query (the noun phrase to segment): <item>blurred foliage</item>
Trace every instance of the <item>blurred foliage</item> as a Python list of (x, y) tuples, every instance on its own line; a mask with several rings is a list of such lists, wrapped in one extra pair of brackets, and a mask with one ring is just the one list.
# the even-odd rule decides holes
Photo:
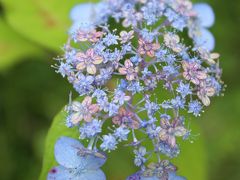
[(66, 42), (67, 35), (66, 31), (70, 25), (69, 16), (69, 12), (72, 7), (78, 3), (84, 2), (84, 0), (40, 0), (42, 1), (36, 0), (23, 0), (19, 1), (13, 0), (1, 0), (5, 11), (5, 16), (7, 20), (11, 27), (20, 33), (20, 34), (29, 39), (53, 50), (59, 51), (62, 44)]
[[(7, 180), (29, 180), (38, 179), (41, 169), (46, 135), (53, 118), (68, 101), (68, 95), (72, 88), (65, 80), (55, 73), (51, 65), (54, 64), (53, 58), (60, 52), (60, 48), (67, 39), (67, 30), (70, 24), (68, 17), (70, 8), (82, 0), (24, 0), (20, 1), (12, 0), (0, 0), (0, 116), (0, 142), (1, 148), (0, 179)], [(216, 38), (216, 51), (221, 52), (221, 64), (224, 70), (224, 80), (228, 86), (224, 97), (216, 98), (201, 119), (190, 118), (190, 125), (193, 129), (193, 134), (201, 133), (200, 137), (196, 136), (195, 143), (186, 142), (182, 144), (182, 155), (176, 160), (181, 174), (187, 174), (189, 179), (210, 180), (240, 180), (240, 158), (239, 154), (240, 148), (240, 133), (239, 129), (240, 123), (240, 90), (239, 75), (240, 62), (238, 58), (240, 54), (239, 47), (240, 38), (238, 34), (240, 30), (240, 1), (211, 1), (202, 0), (210, 3), (216, 12), (216, 23), (212, 30)], [(133, 155), (125, 148), (118, 151), (122, 151), (120, 158), (115, 151), (111, 154), (109, 160), (104, 167), (107, 174), (111, 174), (126, 176), (128, 172), (134, 172), (133, 165), (125, 162)], [(46, 143), (46, 148), (53, 149), (53, 142), (59, 134), (55, 134), (52, 139), (48, 137)], [(61, 133), (63, 126), (62, 122), (56, 120), (64, 114), (59, 114), (55, 119), (54, 123), (60, 123), (60, 128), (57, 132)], [(113, 169), (109, 170), (111, 164), (115, 164)], [(208, 176), (199, 176), (204, 174), (208, 171)], [(53, 158), (53, 152), (48, 155)]]
[(34, 46), (23, 38), (17, 33), (12, 30), (3, 19), (4, 18), (0, 17), (0, 35), (1, 39), (0, 44), (0, 51), (1, 57), (0, 66), (0, 70), (3, 70), (9, 66), (18, 62), (22, 57), (34, 55), (39, 55), (43, 53), (41, 48), (40, 50), (37, 46)]

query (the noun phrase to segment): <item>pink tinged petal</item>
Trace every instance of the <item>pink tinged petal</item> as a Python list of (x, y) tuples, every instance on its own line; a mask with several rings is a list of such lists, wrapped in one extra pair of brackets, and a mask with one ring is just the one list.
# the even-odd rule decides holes
[(94, 42), (93, 43), (98, 41), (98, 38), (93, 36), (88, 38), (90, 42)]
[(121, 118), (118, 116), (114, 117), (113, 116), (112, 122), (117, 125), (121, 125)]
[(133, 38), (134, 32), (132, 29), (129, 33), (129, 35), (132, 39)]
[(162, 118), (160, 123), (162, 128), (166, 129), (167, 128), (171, 125), (169, 121), (170, 120), (163, 119)]
[(120, 34), (121, 38), (120, 39), (122, 43), (126, 43), (127, 41), (127, 32), (125, 31), (121, 31)]
[(218, 53), (211, 53), (210, 56), (211, 59), (219, 59), (220, 58), (220, 54)]
[(138, 48), (138, 53), (143, 54), (145, 54), (145, 50), (141, 47)]
[(122, 24), (124, 27), (129, 27), (131, 25), (130, 21), (129, 21), (126, 19), (125, 19)]
[(141, 39), (138, 40), (139, 46), (140, 46), (144, 45), (144, 41)]
[(202, 71), (200, 71), (196, 72), (196, 74), (197, 78), (202, 80), (207, 78), (207, 73), (206, 73)]
[(86, 64), (83, 62), (81, 62), (77, 64), (76, 69), (78, 70), (82, 70), (86, 68)]
[(79, 61), (80, 60), (87, 58), (87, 57), (84, 53), (80, 52), (79, 51), (76, 55), (76, 57)]
[(156, 43), (154, 43), (153, 46), (153, 50), (158, 50), (160, 48), (160, 44)]
[(99, 56), (94, 56), (94, 59), (93, 64), (98, 65), (96, 64), (101, 64), (103, 62), (103, 58)]
[(81, 104), (81, 103), (74, 101), (71, 106), (72, 110), (77, 112), (78, 111), (79, 111), (82, 105)]
[(81, 33), (80, 32), (77, 36), (77, 40), (81, 42), (84, 42), (88, 40), (85, 34)]
[(119, 115), (115, 117), (123, 116), (127, 115), (127, 112), (125, 108), (121, 107), (119, 110), (119, 114), (118, 112)]
[(187, 131), (183, 126), (179, 126), (175, 128), (174, 131), (174, 135), (179, 137), (184, 136), (187, 132)]
[(208, 96), (204, 96), (204, 98), (203, 96), (201, 100), (202, 102), (205, 106), (209, 106), (210, 104), (210, 98)]
[(99, 111), (99, 106), (97, 104), (93, 104), (88, 107), (90, 108), (88, 108), (90, 113), (93, 114)]
[(176, 145), (176, 138), (173, 136), (168, 136), (168, 141), (167, 139), (168, 144), (172, 147), (175, 147)]
[(206, 95), (210, 97), (213, 96), (214, 96), (215, 92), (215, 89), (211, 87), (210, 87), (206, 89)]
[(131, 67), (133, 67), (133, 65), (131, 61), (130, 60), (126, 60), (124, 63), (124, 64), (127, 69)]
[(87, 41), (88, 39), (86, 37), (82, 36), (79, 36), (78, 34), (77, 39), (78, 41), (83, 42)]
[(183, 76), (186, 80), (190, 80), (190, 77), (188, 72), (183, 72)]
[(189, 67), (189, 63), (185, 61), (182, 62), (182, 66), (185, 72), (186, 71), (187, 71)]
[(92, 115), (90, 113), (86, 115), (84, 115), (83, 119), (87, 122), (91, 122), (92, 118)]
[(182, 47), (180, 46), (176, 46), (172, 48), (174, 52), (177, 52), (178, 53), (182, 51)]
[(119, 70), (118, 70), (121, 75), (126, 75), (127, 73), (127, 69), (125, 68), (119, 68)]
[(124, 99), (124, 101), (128, 101), (132, 98), (129, 96), (125, 96)]
[(153, 50), (151, 50), (147, 52), (147, 55), (150, 57), (154, 57), (155, 53)]
[(99, 31), (97, 33), (96, 31), (96, 36), (99, 37), (101, 37), (103, 34), (103, 32)]
[(130, 127), (134, 129), (138, 129), (139, 127), (139, 122), (135, 120), (133, 120), (130, 126)]
[(96, 70), (97, 72), (95, 65), (91, 64), (90, 63), (87, 67), (87, 72), (90, 74), (96, 74)]
[(139, 69), (139, 67), (135, 67), (134, 70), (135, 73), (138, 73)]
[(83, 119), (83, 115), (80, 113), (79, 112), (72, 114), (72, 115), (70, 119), (71, 122), (75, 125), (76, 125)]
[(160, 140), (165, 141), (169, 138), (168, 137), (167, 133), (165, 129), (163, 129), (159, 132), (159, 136)]
[(199, 98), (205, 106), (209, 106), (210, 104), (210, 100), (208, 96), (206, 95), (202, 95), (198, 92), (197, 94)]
[(86, 96), (88, 97), (85, 97), (82, 103), (83, 106), (90, 106), (92, 102), (92, 98), (90, 96)]
[(125, 37), (127, 34), (127, 32), (125, 31), (121, 31), (120, 34), (121, 37)]
[(195, 85), (199, 85), (200, 84), (200, 80), (197, 78), (190, 78), (192, 83), (197, 84)]
[(86, 53), (88, 57), (93, 57), (94, 53), (94, 50), (92, 49), (88, 49)]
[(135, 76), (132, 72), (131, 74), (127, 74), (126, 79), (130, 81), (134, 80), (135, 78)]

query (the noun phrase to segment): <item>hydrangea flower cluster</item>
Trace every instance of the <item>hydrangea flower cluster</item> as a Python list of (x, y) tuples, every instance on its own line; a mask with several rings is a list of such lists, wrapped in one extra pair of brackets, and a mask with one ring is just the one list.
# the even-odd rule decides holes
[[(74, 24), (70, 31), (70, 37), (64, 48), (64, 57), (58, 59), (57, 72), (68, 79), (80, 96), (80, 101), (71, 101), (66, 109), (68, 113), (65, 124), (70, 128), (78, 126), (81, 140), (90, 142), (85, 150), (81, 145), (74, 145), (75, 149), (68, 156), (75, 153), (74, 157), (68, 157), (74, 161), (88, 163), (88, 156), (106, 159), (101, 151), (109, 152), (117, 149), (118, 146), (124, 144), (133, 148), (134, 164), (140, 168), (137, 173), (127, 178), (129, 180), (153, 180), (157, 179), (166, 180), (185, 179), (176, 175), (176, 167), (163, 157), (173, 158), (179, 155), (180, 151), (178, 139), (188, 140), (191, 130), (187, 128), (188, 118), (187, 113), (198, 116), (203, 112), (203, 108), (209, 106), (211, 97), (220, 95), (223, 88), (221, 77), (222, 71), (219, 66), (219, 54), (210, 52), (214, 47), (214, 38), (206, 28), (210, 27), (214, 21), (214, 15), (210, 7), (206, 4), (194, 5), (188, 0), (104, 0), (97, 4), (87, 4), (75, 7), (71, 14)], [(76, 168), (72, 171), (68, 170), (69, 179), (79, 179), (77, 175), (81, 174), (83, 170), (76, 167), (66, 165), (58, 161), (64, 167), (64, 171), (70, 168)], [(94, 180), (103, 180), (105, 176), (96, 176), (99, 171), (95, 171)], [(49, 179), (59, 178), (50, 171)], [(149, 162), (151, 157), (156, 157), (156, 162)], [(56, 146), (55, 151), (56, 160), (58, 155)], [(84, 13), (84, 17), (79, 15)], [(89, 171), (89, 166), (85, 171)], [(91, 179), (91, 176), (85, 178)]]

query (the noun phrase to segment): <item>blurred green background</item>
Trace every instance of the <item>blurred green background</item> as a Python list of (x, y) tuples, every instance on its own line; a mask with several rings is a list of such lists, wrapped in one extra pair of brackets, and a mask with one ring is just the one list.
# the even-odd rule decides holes
[[(44, 147), (44, 141), (48, 130), (54, 117), (67, 102), (69, 91), (72, 90), (70, 85), (60, 75), (56, 74), (51, 66), (54, 62), (53, 58), (61, 53), (61, 47), (67, 39), (67, 30), (71, 23), (69, 20), (69, 12), (72, 6), (82, 1), (80, 0), (23, 0), (19, 1), (13, 0), (0, 0), (0, 153), (0, 179), (7, 180), (29, 180), (38, 179), (41, 170)], [(228, 86), (226, 91), (223, 97), (215, 98), (211, 106), (207, 109), (205, 114), (199, 119), (191, 119), (196, 122), (200, 128), (193, 133), (197, 134), (200, 130), (204, 145), (200, 152), (197, 145), (198, 137), (193, 145), (187, 142), (187, 146), (194, 148), (195, 156), (206, 157), (206, 161), (203, 167), (207, 173), (206, 180), (240, 180), (240, 174), (240, 84), (240, 38), (240, 1), (228, 1), (230, 0), (213, 1), (209, 1), (215, 11), (217, 17), (215, 26), (211, 29), (215, 36), (216, 40), (216, 51), (221, 52), (221, 65), (224, 71), (223, 79)], [(193, 163), (197, 164), (199, 162), (182, 163), (185, 169)], [(185, 153), (184, 157), (189, 155)]]

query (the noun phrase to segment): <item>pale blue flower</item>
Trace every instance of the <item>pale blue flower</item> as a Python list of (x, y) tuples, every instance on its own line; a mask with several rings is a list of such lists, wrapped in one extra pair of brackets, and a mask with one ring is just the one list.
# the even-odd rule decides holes
[(114, 103), (118, 103), (119, 105), (123, 105), (125, 102), (130, 100), (130, 96), (127, 96), (125, 92), (121, 90), (117, 89), (116, 89), (114, 93), (113, 103), (114, 101)]
[(130, 83), (129, 84), (127, 88), (127, 90), (132, 92), (134, 94), (138, 93), (142, 91), (143, 91), (144, 88), (140, 85), (139, 81), (133, 81)]
[(109, 115), (110, 117), (117, 114), (120, 106), (114, 103), (109, 103), (108, 109), (109, 113)]
[(215, 16), (214, 12), (212, 8), (209, 4), (205, 3), (197, 3), (193, 5), (193, 9), (197, 12), (198, 15), (197, 15), (199, 19), (202, 26), (208, 28), (212, 27), (215, 21)]
[(70, 29), (70, 33), (73, 33), (80, 29), (88, 30), (93, 29), (96, 23), (100, 23), (101, 21), (99, 17), (99, 13), (103, 10), (104, 6), (104, 4), (102, 3), (82, 3), (73, 7), (70, 13), (70, 17), (73, 22), (73, 24), (71, 28)]
[(189, 83), (185, 84), (181, 81), (176, 91), (181, 94), (182, 98), (184, 98), (188, 95), (193, 93), (192, 92), (190, 88), (190, 84)]
[(171, 100), (171, 103), (174, 108), (178, 108), (183, 109), (185, 104), (185, 99), (184, 99), (179, 96), (177, 96), (177, 97)]
[(210, 5), (209, 5), (205, 3), (198, 3), (193, 6), (194, 10), (199, 14), (197, 15), (200, 22), (200, 27), (199, 32), (200, 30), (200, 34), (199, 36), (195, 38), (195, 41), (198, 46), (202, 46), (206, 48), (210, 51), (212, 51), (215, 47), (215, 39), (213, 35), (207, 28), (211, 27), (214, 23), (215, 21), (215, 17), (214, 12)]
[(93, 94), (92, 97), (96, 97), (97, 99), (101, 99), (107, 96), (106, 92), (105, 91), (100, 89), (96, 89)]
[(156, 33), (150, 32), (148, 29), (144, 28), (144, 29), (140, 31), (140, 34), (143, 39), (149, 42), (151, 42), (155, 39)]
[(118, 43), (117, 39), (118, 41), (118, 36), (117, 36), (113, 34), (107, 34), (107, 36), (103, 39), (103, 43), (104, 42), (106, 46), (115, 45), (119, 44)]
[(47, 179), (50, 180), (65, 180), (69, 179), (80, 180), (87, 179), (104, 180), (106, 179), (105, 175), (101, 169), (100, 168), (105, 162), (106, 161), (106, 157), (104, 154), (90, 150), (86, 149), (80, 142), (74, 139), (67, 137), (60, 137), (57, 141), (54, 148), (55, 158), (59, 165), (51, 169), (48, 174)]
[(74, 87), (77, 92), (81, 95), (83, 95), (88, 94), (94, 90), (93, 84), (94, 80), (94, 77), (92, 76), (84, 76), (83, 74), (79, 74), (78, 79), (77, 77), (77, 81), (74, 82)]
[(145, 147), (141, 146), (138, 150), (134, 150), (135, 157), (134, 162), (136, 166), (140, 166), (144, 164), (145, 163), (147, 159), (144, 157), (147, 153), (147, 151)]
[(126, 141), (128, 137), (128, 135), (130, 132), (130, 130), (124, 127), (120, 126), (119, 128), (115, 129), (114, 134), (114, 135), (118, 140), (119, 141)]
[(100, 69), (100, 74), (96, 76), (95, 80), (97, 84), (97, 85), (101, 86), (105, 85), (108, 81), (109, 80), (111, 79), (113, 71), (112, 68), (104, 68)]
[(117, 147), (117, 141), (115, 137), (113, 135), (109, 134), (110, 135), (105, 135), (103, 136), (103, 140), (101, 141), (103, 141), (101, 145), (100, 146), (101, 149), (105, 151), (111, 151), (116, 149)]
[(166, 56), (168, 52), (166, 49), (161, 48), (159, 51), (157, 51), (155, 55), (156, 55), (158, 61), (163, 62), (165, 61)]
[(184, 31), (183, 30), (187, 25), (187, 23), (185, 22), (187, 22), (185, 18), (180, 16), (179, 16), (172, 22), (172, 26), (180, 31)]
[(96, 119), (94, 119), (90, 122), (88, 122), (84, 124), (84, 125), (79, 128), (80, 136), (81, 139), (90, 138), (94, 137), (95, 136), (100, 133), (101, 133), (102, 129), (102, 122)]
[(166, 75), (167, 76), (174, 75), (178, 74), (178, 67), (172, 66), (174, 65), (168, 65), (163, 67), (163, 71)]
[(63, 63), (61, 62), (59, 67), (57, 71), (59, 73), (64, 77), (67, 76), (69, 76), (72, 70), (71, 71), (72, 67), (72, 66), (66, 63)]
[(151, 102), (151, 101), (147, 99), (145, 105), (145, 107), (149, 116), (153, 116), (160, 108), (158, 104), (154, 102)]
[(203, 27), (200, 31), (201, 34), (200, 35), (196, 40), (196, 43), (200, 46), (202, 46), (206, 48), (210, 51), (212, 51), (215, 47), (215, 39), (212, 33), (208, 30), (204, 28)]
[(178, 146), (179, 145), (177, 145), (173, 147), (172, 147), (167, 143), (162, 141), (158, 144), (157, 148), (159, 152), (160, 151), (163, 155), (164, 154), (169, 157), (172, 158), (173, 158), (179, 155), (180, 151), (180, 150)]
[(128, 82), (126, 81), (127, 80), (121, 79), (119, 85), (119, 89), (124, 90), (127, 88), (128, 84)]
[(200, 102), (196, 100), (192, 101), (188, 104), (188, 110), (189, 108), (188, 113), (191, 113), (195, 116), (199, 116), (201, 111), (202, 111), (202, 106)]
[(149, 124), (146, 129), (146, 132), (149, 138), (152, 139), (157, 137), (158, 136), (161, 129), (161, 127), (157, 126), (154, 124)]
[(130, 59), (132, 63), (137, 64), (141, 62), (142, 60), (142, 58), (141, 57), (136, 55), (136, 56), (131, 57)]

